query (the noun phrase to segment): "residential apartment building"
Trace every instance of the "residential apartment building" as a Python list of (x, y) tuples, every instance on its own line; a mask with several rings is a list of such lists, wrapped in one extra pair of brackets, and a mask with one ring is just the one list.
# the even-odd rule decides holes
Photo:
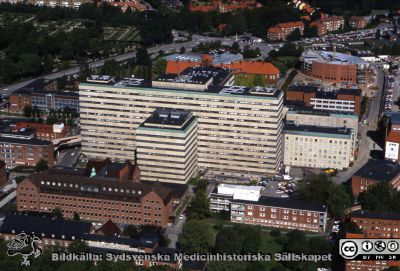
[(232, 201), (237, 199), (242, 200), (247, 200), (256, 201), (260, 198), (261, 194), (262, 186), (250, 186), (238, 185), (224, 184), (220, 184), (214, 188), (209, 195), (210, 203), (210, 210), (216, 212), (223, 211), (230, 212), (230, 206)]
[(385, 159), (390, 160), (394, 162), (398, 162), (400, 159), (400, 114), (397, 112), (392, 112), (394, 113), (390, 113), (386, 127), (385, 150)]
[(23, 136), (16, 134), (1, 134), (0, 139), (0, 156), (2, 160), (6, 163), (6, 168), (13, 168), (19, 165), (34, 166), (41, 160), (45, 160), (51, 168), (54, 164), (54, 150), (53, 146), (51, 142), (34, 138), (30, 136)]
[(380, 213), (365, 211), (357, 211), (350, 214), (350, 221), (356, 224), (360, 229), (364, 235), (364, 238), (400, 238), (400, 214), (396, 213)]
[(179, 183), (185, 183), (189, 181), (191, 177), (195, 176), (197, 172), (197, 118), (191, 113), (187, 111), (174, 109), (157, 109), (153, 114), (142, 123), (137, 129), (136, 139), (137, 143), (137, 162), (141, 170), (141, 179), (145, 181), (157, 181)]
[(117, 223), (139, 225), (152, 225), (164, 228), (170, 223), (174, 212), (178, 205), (174, 203), (184, 197), (188, 188), (187, 185), (178, 185), (170, 186), (160, 183), (152, 184), (140, 183), (129, 180), (119, 180), (115, 178), (93, 175), (85, 176), (81, 171), (54, 168), (40, 173), (35, 173), (29, 176), (17, 185), (17, 211), (30, 211), (51, 212), (56, 208), (60, 208), (65, 218), (73, 218), (74, 213), (78, 213), (83, 220), (105, 222), (110, 219)]
[(359, 197), (359, 194), (367, 190), (371, 186), (376, 184), (380, 182), (387, 182), (395, 189), (400, 190), (400, 164), (387, 160), (379, 160), (371, 159), (352, 176), (352, 190), (355, 197)]
[(284, 128), (284, 165), (315, 168), (332, 168), (341, 170), (350, 166), (350, 164), (353, 158), (355, 138), (351, 130), (346, 128), (338, 128), (307, 126), (303, 126), (287, 123)]
[(301, 35), (305, 34), (304, 33), (304, 23), (301, 21), (296, 21), (294, 22), (280, 23), (274, 26), (269, 28), (267, 32), (267, 36), (269, 40), (281, 40), (285, 41), (287, 37), (288, 36), (294, 31), (297, 29), (299, 30)]
[(343, 28), (344, 26), (345, 21), (343, 16), (328, 16), (320, 19), (316, 21), (311, 23), (310, 26), (314, 26), (317, 27), (318, 31), (318, 35), (324, 35), (330, 32), (337, 31)]
[(353, 16), (349, 18), (349, 24), (351, 28), (356, 29), (362, 29), (366, 27), (367, 25), (367, 21), (365, 17), (359, 16)]
[(306, 107), (318, 110), (322, 110), (338, 112), (351, 112), (361, 115), (361, 107), (362, 95), (361, 89), (348, 88), (332, 89), (328, 89), (316, 86), (302, 85), (290, 85), (286, 93), (286, 102), (289, 106), (293, 102), (296, 104), (300, 104)]
[(134, 160), (137, 146), (137, 129), (157, 108), (166, 107), (173, 109), (182, 109), (191, 111), (198, 120), (197, 128), (198, 162), (199, 169), (208, 169), (208, 174), (248, 179), (274, 174), (278, 168), (282, 157), (281, 147), (282, 143), (283, 109), (283, 92), (273, 88), (252, 88), (232, 86), (233, 76), (229, 70), (215, 67), (196, 67), (187, 70), (177, 75), (167, 74), (152, 82), (152, 86), (147, 85), (143, 80), (133, 78), (101, 82), (101, 78), (94, 79), (89, 78), (87, 82), (80, 84), (80, 112), (82, 147), (83, 153), (92, 158), (101, 159), (109, 157), (116, 160)]
[(267, 197), (260, 197), (257, 201), (241, 200), (232, 200), (231, 205), (231, 222), (238, 223), (264, 226), (289, 229), (295, 229), (316, 232), (324, 232), (325, 230), (327, 218), (327, 208), (325, 205), (290, 199)]
[(71, 128), (63, 123), (51, 124), (38, 123), (30, 122), (17, 122), (15, 126), (12, 130), (15, 132), (17, 132), (21, 130), (32, 129), (35, 131), (35, 137), (42, 140), (46, 140), (51, 141), (51, 140), (63, 138), (67, 136)]

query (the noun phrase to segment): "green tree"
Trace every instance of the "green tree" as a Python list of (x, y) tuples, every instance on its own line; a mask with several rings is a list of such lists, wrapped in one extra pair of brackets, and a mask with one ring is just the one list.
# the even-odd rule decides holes
[(329, 186), (328, 191), (328, 196), (327, 203), (329, 207), (329, 213), (334, 217), (344, 217), (345, 215), (345, 209), (351, 206), (352, 206), (353, 199), (350, 193), (347, 192), (344, 186), (345, 185), (339, 185), (333, 184)]
[(80, 253), (88, 252), (89, 250), (89, 248), (85, 242), (81, 240), (75, 240), (69, 244), (68, 249), (69, 252)]
[(252, 227), (244, 225), (234, 225), (234, 230), (238, 232), (242, 239), (243, 240), (242, 245), (242, 253), (257, 253), (259, 250), (261, 243), (262, 239), (261, 232), (261, 228), (259, 227)]
[(166, 72), (167, 63), (166, 59), (162, 58), (158, 58), (153, 65), (153, 77), (154, 79), (161, 75), (162, 74)]
[(366, 191), (360, 194), (359, 201), (363, 210), (367, 210), (377, 212), (391, 212), (395, 210), (393, 205), (394, 199), (396, 197), (396, 193), (390, 186), (387, 182), (381, 182), (371, 187)]
[(217, 252), (224, 253), (240, 253), (242, 249), (242, 238), (239, 234), (238, 232), (231, 228), (222, 228), (222, 230), (218, 233), (216, 237), (215, 248)]
[(213, 242), (213, 236), (208, 224), (206, 222), (198, 220), (190, 220), (184, 224), (182, 231), (178, 239), (180, 245), (186, 253), (207, 253), (209, 252)]
[(297, 27), (294, 31), (287, 36), (287, 40), (290, 41), (297, 41), (301, 39), (301, 33), (299, 29)]
[(56, 216), (55, 217), (62, 219), (63, 218), (63, 214), (61, 209), (60, 208), (56, 208), (52, 210), (52, 214)]
[(187, 209), (188, 215), (188, 219), (203, 219), (209, 217), (210, 215), (209, 200), (204, 191), (200, 190), (196, 191), (195, 196), (192, 200), (189, 207)]
[(254, 75), (253, 80), (253, 85), (256, 86), (262, 86), (266, 85), (264, 83), (264, 81), (261, 75), (257, 74), (258, 75)]
[(139, 237), (139, 233), (136, 227), (132, 225), (129, 225), (125, 227), (122, 234), (125, 236), (127, 236), (133, 239), (135, 239)]
[(41, 172), (47, 169), (48, 169), (48, 165), (47, 161), (46, 161), (42, 159), (38, 161), (35, 167), (35, 172)]
[(75, 221), (79, 221), (80, 220), (80, 216), (79, 213), (75, 212), (74, 211), (73, 218)]

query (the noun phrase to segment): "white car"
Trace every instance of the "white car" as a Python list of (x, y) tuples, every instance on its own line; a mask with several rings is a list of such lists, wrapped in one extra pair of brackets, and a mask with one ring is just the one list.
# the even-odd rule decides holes
[(184, 214), (180, 215), (179, 220), (183, 220), (184, 219), (184, 215), (182, 215)]

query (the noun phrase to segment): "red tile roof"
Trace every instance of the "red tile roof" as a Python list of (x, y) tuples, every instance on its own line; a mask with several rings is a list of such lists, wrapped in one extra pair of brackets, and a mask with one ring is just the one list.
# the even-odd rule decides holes
[(117, 236), (121, 235), (122, 231), (121, 230), (115, 223), (110, 220), (107, 220), (100, 228), (96, 230), (96, 234), (101, 234), (105, 236)]
[(398, 143), (400, 144), (400, 132), (390, 131), (389, 130), (386, 140), (387, 141)]
[(301, 21), (296, 21), (292, 22), (280, 23), (275, 26), (278, 28), (283, 28), (300, 27), (304, 27), (304, 23)]
[[(229, 64), (225, 64), (217, 65), (218, 67), (222, 67), (232, 69), (234, 73), (256, 74), (265, 75), (274, 75), (279, 76), (279, 69), (275, 67), (272, 63), (267, 62), (245, 61), (239, 61)], [(166, 74), (167, 73), (177, 74), (189, 67), (192, 67), (203, 64), (201, 62), (191, 61), (179, 61), (171, 60), (167, 62)]]

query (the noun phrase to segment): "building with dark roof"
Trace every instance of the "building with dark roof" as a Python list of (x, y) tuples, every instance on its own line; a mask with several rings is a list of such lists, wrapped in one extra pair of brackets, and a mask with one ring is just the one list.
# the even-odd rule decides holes
[(97, 177), (117, 179), (122, 181), (131, 180), (134, 182), (140, 182), (141, 178), (140, 177), (140, 169), (137, 165), (133, 165), (130, 161), (126, 161), (123, 163), (113, 162), (108, 158), (104, 160), (90, 160), (88, 161), (84, 170), (83, 175), (87, 177)]
[(362, 94), (361, 89), (348, 88), (330, 89), (326, 89), (318, 86), (304, 85), (290, 85), (286, 93), (286, 99), (288, 106), (293, 102), (300, 102), (303, 106), (318, 110), (334, 111), (339, 112), (354, 112), (360, 115), (361, 111), (361, 106)]
[(51, 215), (46, 215), (38, 213), (14, 213), (12, 214), (7, 214), (4, 219), (0, 224), (0, 236), (6, 241), (11, 240), (13, 236), (22, 232), (32, 233), (42, 239), (41, 246), (53, 246), (57, 243), (63, 247), (65, 247), (75, 240), (82, 240), (84, 235), (92, 230), (91, 223), (81, 221), (67, 220), (57, 218)]
[(57, 91), (57, 84), (55, 80), (38, 79), (33, 82), (19, 89), (11, 94), (9, 98), (9, 112), (22, 112), (26, 106), (36, 107), (46, 112), (52, 110), (61, 110), (67, 107), (74, 109), (79, 113), (79, 95), (77, 92), (67, 91)]
[(400, 186), (400, 164), (391, 161), (385, 160), (381, 160), (371, 159), (352, 176), (352, 186), (353, 194), (356, 196), (365, 191), (371, 186), (376, 184), (380, 182), (388, 182), (394, 189), (398, 189)]
[(317, 204), (305, 201), (281, 198), (269, 197), (260, 197), (258, 201), (238, 200), (232, 199), (230, 208), (231, 222), (281, 228), (302, 230), (316, 232), (324, 232), (327, 219), (327, 206), (321, 204)]
[(350, 221), (355, 223), (360, 229), (364, 235), (364, 238), (400, 238), (400, 213), (380, 213), (367, 211), (363, 211), (359, 210), (350, 214)]
[(4, 161), (0, 160), (0, 189), (8, 183), (7, 173), (6, 169), (6, 165)]
[(181, 198), (174, 198), (175, 195), (185, 196), (188, 186), (183, 184), (179, 184), (179, 191), (175, 192), (161, 183), (155, 183), (149, 184), (114, 178), (94, 175), (86, 176), (82, 171), (66, 170), (56, 168), (39, 173), (35, 173), (29, 176), (17, 185), (17, 211), (33, 211), (50, 212), (56, 208), (60, 208), (65, 218), (73, 218), (74, 213), (78, 213), (82, 219), (92, 221), (105, 222), (110, 219), (117, 223), (139, 225), (152, 225), (162, 227), (166, 227), (173, 218), (174, 212), (181, 202)]
[(137, 162), (141, 170), (141, 179), (148, 181), (157, 181), (177, 183), (185, 183), (197, 174), (198, 165), (197, 160), (197, 154), (198, 150), (197, 141), (197, 118), (191, 112), (183, 110), (159, 108), (154, 111), (152, 115), (148, 118), (138, 127), (136, 136), (137, 142)]
[(347, 128), (324, 127), (305, 125), (296, 125), (292, 123), (286, 123), (283, 130), (284, 138), (284, 161), (285, 165), (315, 168), (333, 168), (341, 170), (348, 167), (353, 159), (355, 146), (355, 136), (352, 130)]

